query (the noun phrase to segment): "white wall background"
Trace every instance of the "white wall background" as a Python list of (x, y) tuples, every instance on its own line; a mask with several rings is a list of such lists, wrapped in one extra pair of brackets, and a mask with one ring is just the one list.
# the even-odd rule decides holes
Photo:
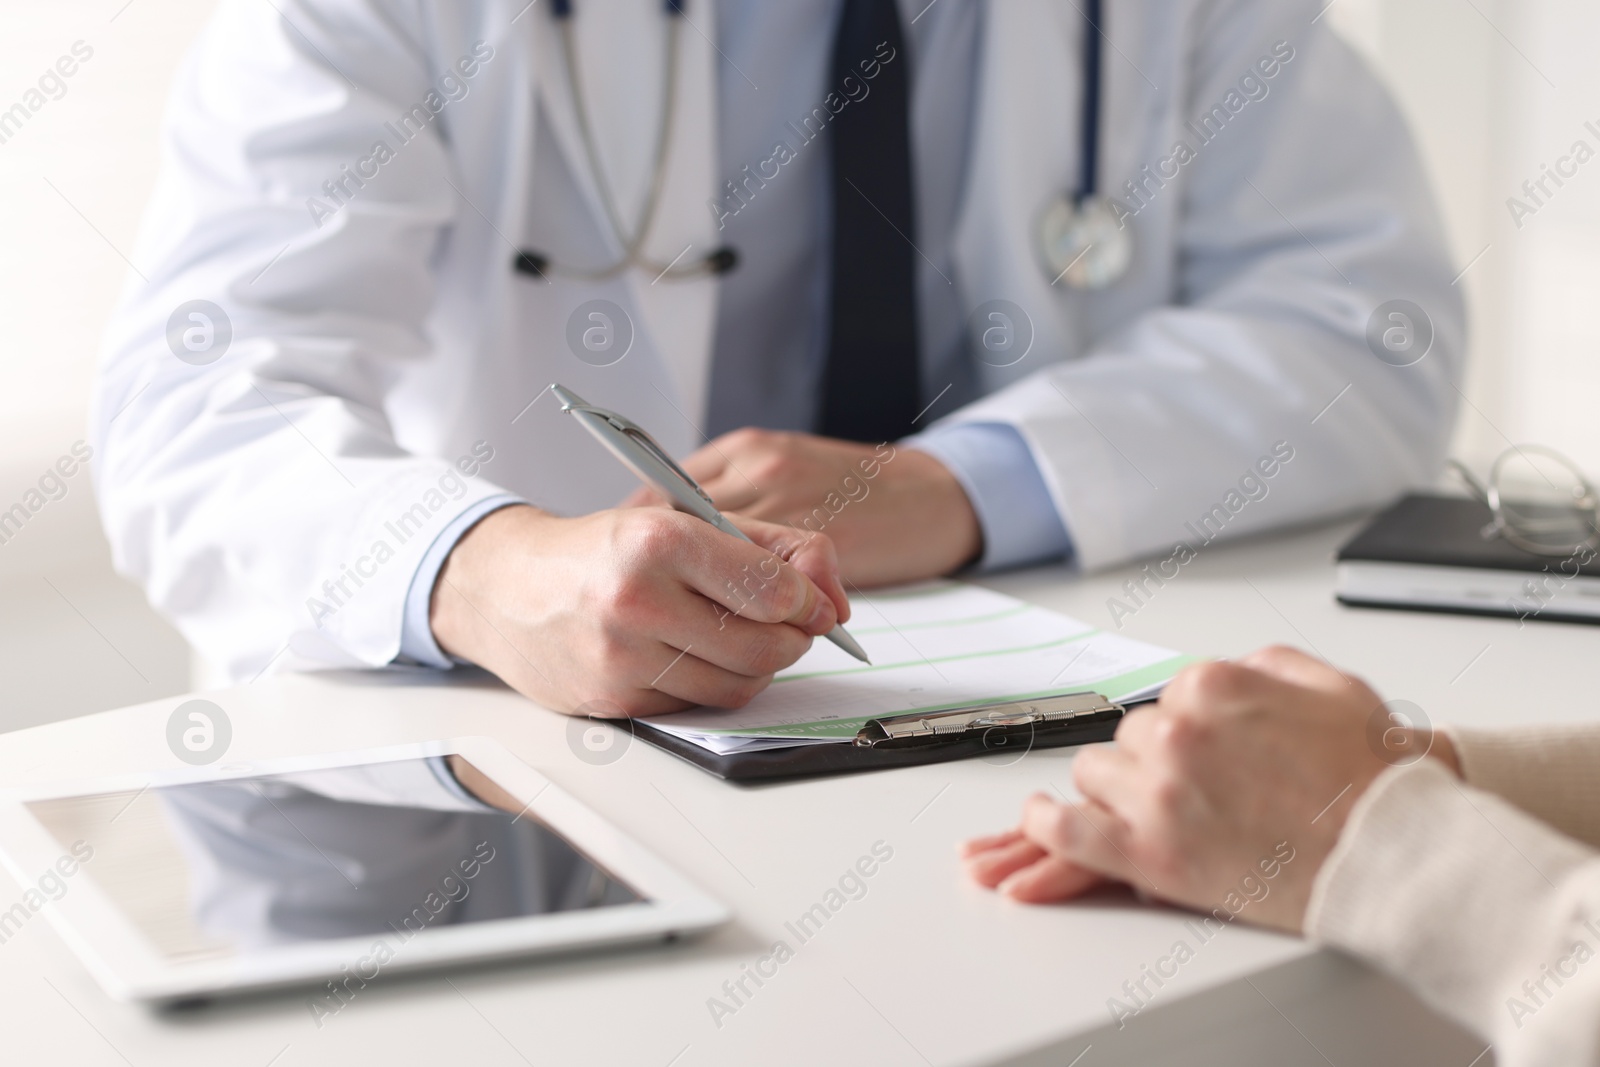
[(1467, 397), (1457, 434), (1457, 454), (1483, 464), (1512, 442), (1538, 441), (1563, 449), (1593, 475), (1600, 474), (1600, 421), (1593, 414), (1600, 390), (1600, 318), (1595, 314), (1600, 293), (1600, 157), (1590, 161), (1533, 215), (1516, 227), (1505, 202), (1582, 139), (1600, 153), (1600, 138), (1583, 127), (1590, 120), (1600, 129), (1600, 67), (1593, 54), (1600, 41), (1600, 5), (1582, 0), (1334, 0), (1327, 16), (1368, 55), (1394, 88), (1418, 135), (1442, 203), (1459, 268), (1469, 268), (1460, 283), (1467, 291), (1474, 329), (1472, 366), (1461, 388)]
[[(73, 442), (85, 437), (87, 396), (100, 334), (121, 289), (142, 209), (154, 182), (159, 115), (172, 73), (215, 0), (0, 0), (0, 109), (10, 108), (79, 39), (94, 53), (67, 82), (66, 95), (48, 102), (0, 148), (0, 204), (5, 205), (0, 260), (0, 509), (9, 508)], [(183, 640), (147, 608), (141, 591), (113, 576), (86, 474), (78, 474), (64, 498), (45, 507), (0, 552), (0, 730), (167, 696), (188, 688), (188, 654)]]
[[(1537, 440), (1558, 446), (1600, 475), (1600, 420), (1592, 416), (1600, 384), (1600, 158), (1591, 162), (1518, 230), (1504, 202), (1581, 137), (1600, 149), (1584, 120), (1600, 121), (1600, 7), (1591, 0), (1334, 0), (1325, 17), (1359, 46), (1394, 87), (1421, 143), (1444, 210), (1473, 315), (1475, 360), (1461, 388), (1467, 399), (1458, 434), (1458, 454), (1481, 463), (1512, 441)], [(215, 0), (0, 0), (0, 110), (10, 106), (79, 39), (94, 49), (59, 100), (52, 100), (0, 150), (0, 203), (6, 206), (0, 267), (0, 508), (9, 507), (84, 431), (87, 393), (100, 332), (123, 284), (141, 212), (153, 181), (161, 106), (174, 68)], [(0, 730), (179, 692), (187, 686), (187, 654), (181, 640), (143, 605), (142, 594), (113, 576), (82, 475), (64, 499), (45, 508), (0, 554)]]

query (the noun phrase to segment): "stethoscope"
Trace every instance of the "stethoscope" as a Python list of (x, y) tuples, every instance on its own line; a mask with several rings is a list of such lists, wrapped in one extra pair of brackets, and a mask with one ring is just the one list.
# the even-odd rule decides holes
[(624, 226), (598, 153), (582, 88), (572, 24), (573, 0), (552, 0), (551, 11), (559, 30), (568, 85), (586, 158), (609, 225), (624, 254), (609, 266), (585, 270), (557, 265), (544, 251), (519, 248), (512, 265), (517, 272), (538, 277), (558, 276), (589, 281), (609, 279), (634, 266), (654, 274), (656, 280), (688, 278), (726, 273), (737, 264), (737, 252), (726, 245), (688, 262), (673, 261), (663, 264), (645, 255), (643, 249), (658, 210), (673, 133), (680, 48), (679, 36), (684, 0), (663, 0), (667, 22), (661, 102), (649, 189), (632, 237)]
[(1039, 251), (1044, 269), (1053, 283), (1062, 282), (1075, 289), (1094, 290), (1110, 287), (1127, 274), (1133, 257), (1133, 233), (1119, 218), (1112, 199), (1097, 193), (1102, 63), (1101, 0), (1086, 0), (1084, 36), (1084, 88), (1080, 129), (1081, 140), (1079, 177), (1074, 193), (1053, 198), (1041, 211), (1038, 222)]
[[(542, 278), (553, 275), (584, 280), (604, 280), (635, 266), (655, 274), (657, 280), (723, 274), (737, 266), (737, 251), (725, 245), (689, 262), (660, 264), (642, 251), (658, 210), (673, 132), (680, 47), (679, 36), (684, 0), (663, 0), (667, 21), (661, 106), (649, 188), (639, 221), (629, 238), (601, 164), (582, 88), (572, 24), (573, 0), (552, 0), (551, 12), (559, 28), (564, 64), (582, 144), (609, 225), (624, 254), (607, 267), (585, 270), (560, 266), (541, 250), (519, 249), (512, 263), (517, 272)], [(1039, 254), (1053, 285), (1061, 281), (1074, 288), (1092, 290), (1108, 287), (1124, 277), (1132, 263), (1133, 234), (1119, 218), (1112, 200), (1097, 193), (1102, 57), (1101, 0), (1085, 0), (1084, 79), (1079, 180), (1073, 194), (1054, 197), (1041, 211), (1038, 222)]]

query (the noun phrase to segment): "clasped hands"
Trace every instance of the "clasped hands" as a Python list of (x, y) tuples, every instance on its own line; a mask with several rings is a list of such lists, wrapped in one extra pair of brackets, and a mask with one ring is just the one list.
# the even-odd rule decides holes
[[(1383, 701), (1367, 684), (1295, 649), (1271, 646), (1235, 661), (1194, 664), (1175, 677), (1155, 704), (1124, 716), (1112, 745), (1085, 748), (1073, 757), (1073, 776), (1081, 801), (1038, 794), (1026, 801), (1018, 827), (962, 845), (963, 862), (971, 879), (1021, 902), (1046, 903), (1073, 899), (1107, 884), (1125, 884), (1151, 897), (1209, 913), (1221, 907), (1256, 924), (1300, 933), (1316, 875), (1333, 849), (1353, 807), (1375, 779), (1392, 765), (1430, 757), (1461, 773), (1448, 735), (1390, 726)], [(1255, 887), (1247, 905), (1240, 904), (1240, 886)], [(1376, 715), (1385, 728), (1371, 728)]]

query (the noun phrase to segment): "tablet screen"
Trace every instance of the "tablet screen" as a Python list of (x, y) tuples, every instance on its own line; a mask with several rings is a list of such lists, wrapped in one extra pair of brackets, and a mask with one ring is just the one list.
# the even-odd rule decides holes
[(458, 754), (31, 802), (27, 808), (63, 845), (82, 840), (94, 846), (94, 862), (84, 869), (168, 959), (178, 961), (221, 957), (310, 941), (381, 934), (403, 942), (426, 930), (462, 924), (639, 903), (643, 897), (541, 821)]

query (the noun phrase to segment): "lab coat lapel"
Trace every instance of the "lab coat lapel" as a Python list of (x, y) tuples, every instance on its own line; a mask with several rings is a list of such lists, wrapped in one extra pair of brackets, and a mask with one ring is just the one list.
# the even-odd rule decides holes
[(1082, 344), (1079, 327), (1082, 298), (1063, 284), (1053, 285), (1042, 269), (1036, 241), (1038, 215), (1049, 200), (1070, 190), (1077, 174), (1083, 17), (1076, 5), (1062, 0), (1004, 0), (986, 5), (968, 186), (956, 228), (955, 253), (967, 309), (1002, 298), (1020, 306), (1032, 322), (1035, 337), (1028, 357), (1006, 367), (979, 365), (982, 392), (992, 392), (1033, 373), (1042, 365), (1078, 353)]
[[(679, 64), (675, 118), (660, 207), (646, 247), (647, 256), (659, 264), (695, 262), (720, 246), (714, 209), (719, 182), (717, 83), (719, 57), (714, 43), (716, 31), (715, 0), (695, 0), (686, 4), (679, 33)], [(657, 279), (654, 272), (630, 271), (636, 303), (679, 392), (678, 409), (702, 436), (709, 393), (709, 379), (719, 282), (713, 274), (679, 280)], [(659, 103), (656, 91), (649, 92), (652, 132)]]

